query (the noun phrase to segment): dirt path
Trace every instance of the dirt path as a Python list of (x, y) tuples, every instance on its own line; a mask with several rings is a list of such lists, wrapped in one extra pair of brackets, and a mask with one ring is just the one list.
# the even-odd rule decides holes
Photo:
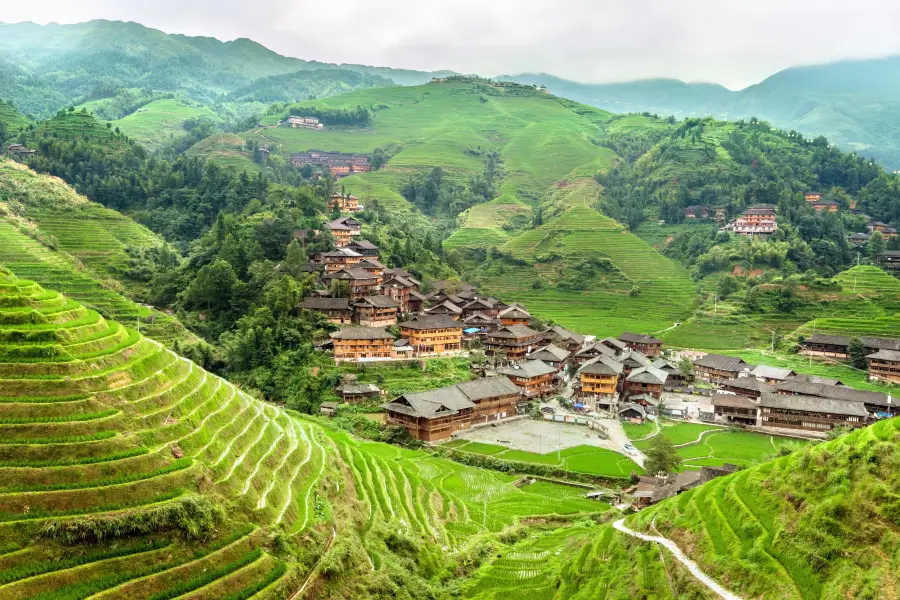
[(329, 552), (336, 538), (336, 528), (333, 527), (332, 535), (322, 555), (311, 570), (309, 575), (303, 584), (301, 588), (290, 597), (289, 600), (297, 600), (303, 593), (317, 572), (318, 567), (321, 562)]
[(687, 442), (680, 444), (675, 445), (676, 449), (677, 448), (688, 446), (701, 443), (704, 437), (708, 434), (716, 433), (720, 433), (724, 430), (716, 428), (717, 429), (711, 429), (705, 430), (701, 432), (697, 439)]
[(654, 542), (666, 547), (673, 555), (676, 559), (684, 565), (694, 577), (698, 579), (703, 585), (724, 600), (743, 600), (741, 597), (734, 594), (724, 588), (703, 572), (696, 563), (686, 556), (674, 542), (663, 537), (652, 536), (633, 531), (624, 525), (625, 518), (623, 518), (613, 523), (613, 527), (617, 530), (627, 535), (645, 541)]

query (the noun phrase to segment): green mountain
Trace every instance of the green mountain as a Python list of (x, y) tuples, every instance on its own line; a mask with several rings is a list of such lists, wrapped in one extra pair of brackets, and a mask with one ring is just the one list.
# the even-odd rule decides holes
[[(12, 24), (0, 23), (0, 89), (27, 113), (45, 117), (68, 104), (113, 97), (121, 90), (134, 88), (182, 93), (189, 99), (209, 104), (238, 89), (241, 99), (269, 102), (273, 93), (284, 95), (292, 91), (300, 94), (285, 99), (295, 100), (366, 85), (389, 85), (392, 77), (399, 83), (421, 83), (446, 73), (428, 73), (352, 65), (337, 66), (282, 56), (250, 40), (244, 38), (222, 43), (218, 39), (169, 34), (134, 23), (96, 20), (72, 25), (22, 23)], [(321, 70), (320, 74), (308, 73)]]
[(739, 91), (731, 91), (715, 84), (687, 83), (675, 80), (653, 80), (611, 84), (584, 84), (557, 78), (551, 75), (527, 73), (501, 78), (529, 84), (546, 85), (556, 94), (615, 112), (649, 112), (664, 116), (691, 117), (710, 116), (732, 120), (763, 118), (781, 128), (798, 130), (809, 137), (823, 135), (844, 149), (873, 157), (892, 170), (900, 168), (900, 106), (897, 83), (900, 79), (900, 56), (881, 59), (851, 60), (821, 65), (789, 68), (779, 72), (759, 83)]
[[(8, 102), (0, 99), (0, 127), (3, 127), (7, 134), (11, 134), (15, 131), (32, 122), (25, 116), (14, 106)], [(0, 139), (5, 138), (1, 134)]]

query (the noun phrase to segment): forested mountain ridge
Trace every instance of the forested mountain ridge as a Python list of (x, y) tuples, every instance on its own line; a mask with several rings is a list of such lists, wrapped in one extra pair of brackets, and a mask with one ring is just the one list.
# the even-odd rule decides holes
[(584, 84), (544, 74), (524, 73), (503, 78), (530, 84), (546, 85), (556, 94), (619, 113), (646, 111), (664, 116), (673, 115), (679, 118), (709, 116), (729, 120), (762, 118), (784, 129), (796, 129), (811, 138), (822, 134), (846, 151), (855, 151), (878, 160), (891, 170), (900, 168), (900, 107), (897, 83), (900, 79), (900, 56), (877, 59), (850, 60), (818, 65), (788, 68), (742, 90), (731, 91), (717, 84), (693, 83), (665, 79), (605, 84)]
[[(65, 106), (85, 101), (113, 96), (118, 89), (137, 88), (183, 93), (190, 99), (208, 104), (217, 101), (223, 95), (248, 86), (257, 80), (273, 77), (319, 70), (329, 71), (333, 77), (349, 73), (370, 83), (390, 86), (392, 74), (400, 83), (423, 82), (440, 73), (426, 73), (353, 65), (335, 65), (282, 56), (253, 41), (243, 38), (225, 42), (212, 38), (168, 34), (131, 22), (96, 20), (72, 25), (21, 23), (12, 24), (0, 23), (0, 96), (13, 100), (23, 112), (42, 118)], [(290, 99), (305, 99), (306, 95)]]

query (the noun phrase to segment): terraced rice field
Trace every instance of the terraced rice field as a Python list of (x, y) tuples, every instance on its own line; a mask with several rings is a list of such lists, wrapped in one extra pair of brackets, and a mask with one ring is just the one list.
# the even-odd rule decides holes
[[(148, 230), (119, 214), (88, 201), (57, 180), (36, 174), (23, 166), (0, 160), (0, 201), (16, 199), (19, 209), (0, 220), (0, 264), (48, 288), (60, 291), (76, 301), (111, 318), (133, 326), (141, 319), (143, 331), (155, 339), (167, 343), (177, 338), (192, 337), (176, 319), (159, 311), (139, 305), (100, 282), (122, 274), (129, 264), (125, 246), (158, 246), (163, 242)], [(35, 235), (52, 238), (56, 250), (35, 239)]]
[[(867, 520), (851, 515), (828, 518), (836, 528), (827, 531), (815, 515), (834, 514), (834, 507), (841, 506), (852, 512), (859, 505), (880, 506), (870, 491), (889, 484), (884, 471), (876, 467), (853, 468), (861, 454), (893, 455), (900, 419), (885, 420), (843, 437), (713, 481), (635, 515), (628, 521), (644, 531), (650, 531), (652, 521), (664, 536), (675, 539), (706, 572), (746, 598), (816, 599), (837, 596), (858, 597), (859, 589), (869, 588), (876, 597), (886, 597), (893, 580), (889, 559), (879, 556), (878, 545), (894, 537), (894, 533), (881, 533), (886, 522), (877, 512)], [(857, 536), (851, 531), (856, 527), (866, 527), (872, 537)], [(817, 527), (822, 535), (810, 536)]]
[[(288, 597), (307, 571), (269, 543), (275, 531), (313, 551), (327, 539), (326, 533), (351, 524), (338, 522), (335, 515), (350, 505), (362, 513), (369, 527), (377, 521), (449, 548), (461, 545), (471, 533), (500, 530), (526, 516), (587, 514), (605, 511), (608, 506), (573, 495), (568, 487), (547, 484), (530, 491), (517, 488), (507, 476), (464, 466), (428, 454), (355, 439), (345, 433), (326, 429), (300, 415), (256, 400), (231, 384), (135, 332), (59, 294), (5, 272), (0, 279), (0, 587), (0, 598), (47, 598), (211, 598)], [(370, 552), (373, 568), (379, 568), (379, 551)]]
[[(501, 249), (529, 262), (530, 267), (504, 267), (502, 272), (476, 272), (476, 279), (480, 288), (501, 298), (514, 298), (527, 306), (535, 316), (554, 321), (583, 333), (601, 336), (616, 335), (627, 330), (651, 333), (665, 330), (688, 315), (695, 292), (693, 283), (683, 267), (661, 255), (643, 240), (628, 232), (617, 222), (601, 214), (592, 206), (601, 190), (593, 180), (578, 180), (555, 194), (551, 203), (562, 213), (538, 228), (524, 232), (507, 242)], [(609, 259), (618, 271), (611, 273), (601, 273), (585, 292), (564, 291), (553, 286), (562, 273), (574, 273), (573, 268), (585, 260)], [(543, 288), (535, 289), (532, 283), (537, 279), (545, 281)], [(629, 296), (632, 286), (639, 288), (637, 295)]]

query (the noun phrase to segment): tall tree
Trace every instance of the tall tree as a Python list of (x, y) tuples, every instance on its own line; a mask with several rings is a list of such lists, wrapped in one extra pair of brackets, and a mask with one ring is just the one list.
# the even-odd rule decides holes
[(682, 462), (673, 443), (668, 437), (660, 433), (652, 438), (649, 446), (645, 452), (646, 460), (644, 466), (647, 473), (652, 475), (673, 473)]

